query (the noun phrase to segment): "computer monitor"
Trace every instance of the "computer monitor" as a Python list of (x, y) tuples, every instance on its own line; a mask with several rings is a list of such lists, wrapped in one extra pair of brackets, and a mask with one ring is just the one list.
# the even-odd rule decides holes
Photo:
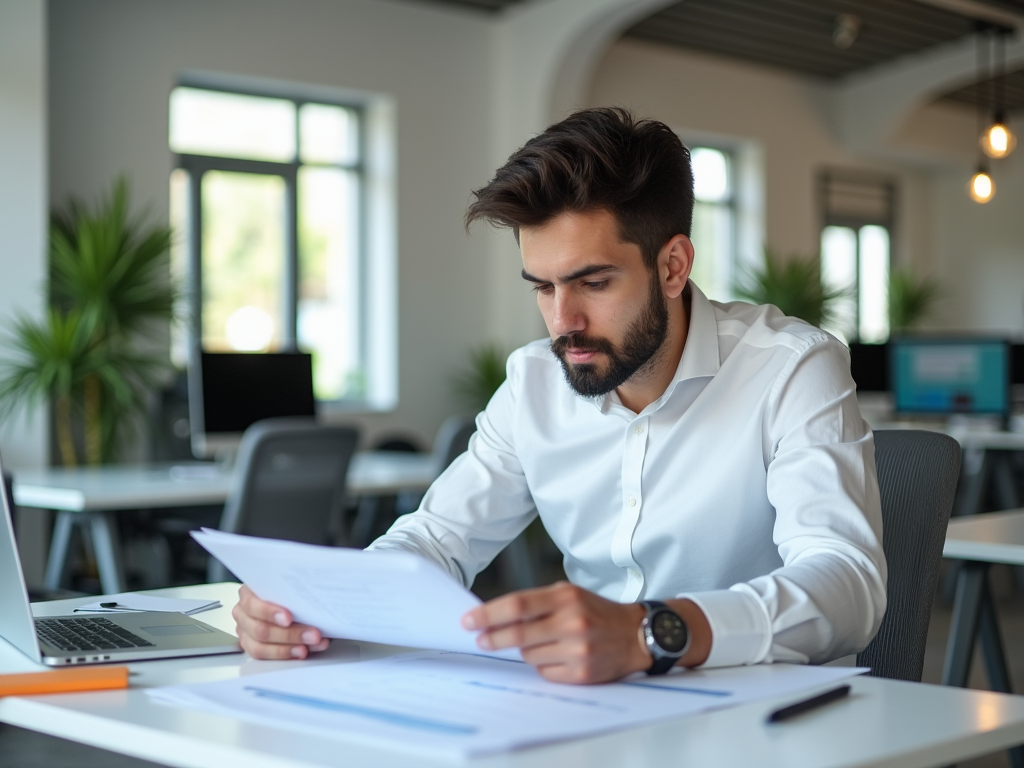
[(296, 352), (260, 353), (216, 353), (203, 351), (195, 354), (189, 368), (189, 413), (193, 454), (199, 458), (208, 458), (237, 449), (243, 432), (253, 423), (262, 419), (276, 417), (314, 417), (315, 411), (311, 354)]
[(857, 392), (888, 392), (890, 387), (889, 380), (889, 352), (887, 344), (871, 344), (855, 342), (850, 342), (849, 347), (851, 362), (851, 375), (857, 386)]
[(1007, 416), (1010, 408), (1010, 345), (1005, 339), (987, 338), (948, 337), (944, 338), (903, 338), (890, 340), (890, 365), (895, 411), (905, 414), (967, 414)]

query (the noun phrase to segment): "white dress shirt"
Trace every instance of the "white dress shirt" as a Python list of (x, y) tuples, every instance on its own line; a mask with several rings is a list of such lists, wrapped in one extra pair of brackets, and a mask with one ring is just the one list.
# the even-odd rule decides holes
[(537, 515), (564, 556), (565, 573), (573, 583), (620, 602), (688, 596), (703, 608), (714, 636), (706, 667), (778, 661), (822, 662), (862, 650), (878, 629), (886, 603), (886, 568), (881, 543), (881, 519), (872, 434), (859, 413), (846, 347), (828, 334), (767, 306), (710, 302), (692, 283), (689, 333), (675, 376), (662, 396), (638, 414), (623, 406), (614, 392), (598, 398), (581, 397), (569, 387), (547, 340), (533, 342), (510, 355), (506, 380), (479, 418), (469, 448), (431, 485), (418, 511), (400, 518), (372, 547), (409, 549), (434, 560), (466, 585)]

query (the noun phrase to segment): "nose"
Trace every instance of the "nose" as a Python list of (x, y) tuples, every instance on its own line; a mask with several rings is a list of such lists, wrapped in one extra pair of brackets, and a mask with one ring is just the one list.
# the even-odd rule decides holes
[(554, 338), (582, 332), (586, 326), (585, 318), (572, 292), (565, 289), (556, 288), (553, 301), (549, 331)]

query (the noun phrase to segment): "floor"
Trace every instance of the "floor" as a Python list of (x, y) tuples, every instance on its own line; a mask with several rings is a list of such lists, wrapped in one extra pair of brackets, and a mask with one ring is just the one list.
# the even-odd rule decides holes
[[(0, 765), (4, 768), (152, 768), (155, 764), (126, 757), (63, 740), (0, 724)], [(1024, 691), (1024, 590), (1018, 586), (1015, 575), (1010, 569), (1001, 566), (993, 569), (993, 587), (998, 606), (1004, 642), (1008, 655), (1015, 690)], [(937, 599), (933, 612), (925, 661), (924, 682), (939, 683), (950, 619), (950, 608)], [(1005, 768), (1009, 765), (1005, 753), (1001, 752), (959, 764), (963, 768)], [(971, 687), (986, 688), (984, 674), (977, 659), (972, 672)]]

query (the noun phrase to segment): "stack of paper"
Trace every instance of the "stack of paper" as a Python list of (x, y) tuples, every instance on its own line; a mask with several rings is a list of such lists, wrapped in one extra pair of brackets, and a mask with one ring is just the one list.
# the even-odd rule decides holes
[(386, 748), (451, 757), (469, 757), (613, 731), (763, 699), (797, 694), (861, 673), (864, 669), (776, 664), (697, 671), (680, 671), (655, 679), (640, 676), (607, 685), (575, 686), (548, 682), (525, 663), (457, 653), (420, 651), (370, 661), (310, 666), (204, 684), (152, 689), (146, 692), (157, 702), (210, 712), (263, 725)]
[[(461, 616), (482, 602), (434, 563), (407, 552), (361, 550), (319, 546), (240, 535), (205, 529), (191, 535), (261, 598), (289, 609), (297, 622), (317, 627), (325, 636), (423, 648), (484, 654), (476, 645), (476, 634), (461, 627)], [(518, 649), (495, 651), (489, 655), (520, 659)]]
[(102, 596), (96, 601), (76, 608), (74, 612), (118, 613), (151, 611), (160, 612), (177, 612), (187, 615), (193, 615), (222, 606), (219, 600), (183, 599), (139, 594), (130, 592)]

